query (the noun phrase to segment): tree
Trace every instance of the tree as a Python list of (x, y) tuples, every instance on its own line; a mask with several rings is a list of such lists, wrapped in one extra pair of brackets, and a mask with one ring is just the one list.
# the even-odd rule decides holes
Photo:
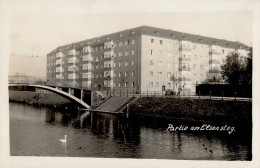
[(242, 84), (247, 85), (252, 83), (252, 53), (250, 53), (246, 61), (243, 61), (239, 56), (237, 53), (232, 53), (228, 55), (225, 62), (221, 67), (221, 75), (226, 83), (228, 83), (233, 86), (236, 86)]
[(250, 85), (251, 87), (252, 83), (252, 47), (251, 50), (246, 60), (246, 67), (244, 69), (242, 76), (242, 84), (246, 85)]

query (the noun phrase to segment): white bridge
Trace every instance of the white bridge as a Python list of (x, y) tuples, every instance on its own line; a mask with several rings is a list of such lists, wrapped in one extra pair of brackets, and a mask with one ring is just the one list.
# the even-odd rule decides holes
[[(90, 108), (90, 105), (84, 102), (83, 99), (83, 91), (81, 88), (80, 97), (80, 98), (77, 97), (71, 94), (71, 88), (68, 88), (68, 92), (66, 92), (61, 90), (57, 87), (53, 87), (42, 85), (38, 85), (22, 84), (9, 84), (9, 88), (11, 86), (20, 86), (31, 87), (38, 88), (46, 90), (53, 92), (70, 100), (73, 102), (74, 102), (82, 106), (87, 109)], [(104, 96), (100, 93), (96, 91), (94, 91), (101, 96), (102, 99), (103, 97)]]

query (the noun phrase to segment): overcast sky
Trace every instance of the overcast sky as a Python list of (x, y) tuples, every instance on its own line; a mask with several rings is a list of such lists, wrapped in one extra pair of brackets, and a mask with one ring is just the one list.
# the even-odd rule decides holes
[(30, 61), (23, 61), (23, 56), (35, 55), (46, 58), (46, 54), (59, 46), (111, 33), (144, 25), (174, 30), (186, 33), (198, 34), (205, 36), (234, 41), (239, 41), (247, 45), (252, 46), (252, 34), (253, 14), (248, 6), (253, 5), (250, 3), (228, 2), (219, 0), (212, 3), (205, 1), (181, 1), (170, 1), (166, 0), (162, 2), (154, 0), (132, 1), (113, 0), (109, 1), (91, 0), (84, 0), (64, 1), (60, 0), (50, 1), (44, 1), (20, 0), (10, 4), (9, 30), (10, 52), (18, 55), (10, 58), (9, 75), (19, 72), (30, 75), (45, 76), (46, 72), (46, 63), (45, 59), (33, 59), (33, 68)]
[[(70, 43), (119, 31), (145, 25), (161, 28), (170, 29), (187, 33), (197, 34), (212, 37), (234, 41), (238, 41), (251, 46), (252, 40), (252, 13), (249, 11), (239, 11), (187, 12), (175, 12), (175, 10), (163, 12), (158, 11), (152, 12), (148, 12), (143, 8), (144, 13), (139, 10), (133, 12), (123, 13), (121, 8), (130, 8), (136, 3), (131, 3), (121, 4), (122, 6), (119, 10), (117, 7), (113, 14), (111, 11), (105, 8), (101, 14), (98, 9), (103, 7), (96, 1), (91, 1), (77, 1), (66, 11), (69, 6), (65, 6), (63, 12), (57, 12), (53, 11), (53, 6), (57, 5), (57, 11), (62, 5), (55, 3), (37, 3), (29, 5), (27, 8), (15, 7), (19, 9), (12, 14), (10, 25), (10, 52), (22, 55), (36, 55), (45, 56), (49, 52), (60, 45), (64, 45)], [(118, 5), (117, 1), (112, 1), (113, 6)], [(91, 11), (90, 8), (95, 12), (83, 12), (86, 11)], [(37, 12), (37, 8), (42, 9)]]

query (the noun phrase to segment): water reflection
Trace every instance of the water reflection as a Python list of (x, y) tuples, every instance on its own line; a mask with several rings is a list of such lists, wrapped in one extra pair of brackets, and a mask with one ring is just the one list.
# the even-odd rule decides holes
[[(251, 140), (250, 136), (244, 136), (246, 140), (240, 140), (241, 134), (236, 134), (232, 135), (224, 134), (219, 135), (206, 133), (172, 132), (166, 132), (167, 124), (174, 122), (165, 120), (133, 117), (127, 118), (120, 116), (98, 113), (85, 112), (80, 114), (76, 108), (55, 109), (44, 107), (35, 107), (14, 103), (10, 103), (10, 133), (11, 155), (24, 155), (61, 156), (101, 157), (136, 158), (180, 159), (221, 160), (251, 160)], [(58, 140), (66, 134), (69, 137), (67, 143), (62, 144)], [(36, 142), (41, 141), (41, 143)]]

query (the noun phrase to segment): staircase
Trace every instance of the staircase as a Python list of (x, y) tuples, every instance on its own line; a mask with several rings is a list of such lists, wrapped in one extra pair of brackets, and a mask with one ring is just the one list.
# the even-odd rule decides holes
[(106, 112), (113, 113), (123, 113), (121, 112), (125, 109), (126, 105), (135, 99), (134, 97), (119, 97), (113, 96), (115, 97), (111, 97), (105, 101), (96, 108), (95, 107), (94, 111)]
[(116, 109), (115, 112), (121, 112), (126, 108), (127, 104), (131, 103), (135, 98), (136, 97), (132, 97), (123, 104)]

